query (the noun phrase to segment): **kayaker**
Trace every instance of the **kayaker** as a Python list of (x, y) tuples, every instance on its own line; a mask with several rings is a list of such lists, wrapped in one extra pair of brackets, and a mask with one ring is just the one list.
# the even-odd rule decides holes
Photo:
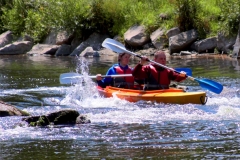
[[(101, 74), (97, 74), (96, 76), (96, 80), (99, 87), (105, 88), (107, 86), (112, 86), (122, 88), (133, 88), (134, 84), (134, 77), (127, 77), (109, 78), (102, 78)], [(106, 74), (107, 75), (128, 74), (131, 74), (133, 69), (128, 66), (131, 55), (126, 53), (120, 53), (118, 56), (118, 63), (113, 65), (113, 66), (109, 68)]]
[[(142, 57), (139, 63), (140, 64), (137, 64), (133, 70), (132, 74), (134, 77), (135, 78), (144, 79), (144, 85), (143, 89), (146, 90), (166, 89), (168, 89), (171, 82), (171, 80), (179, 82), (186, 79), (186, 73), (182, 71), (180, 74), (164, 68), (158, 65), (153, 63), (153, 64), (144, 65), (148, 60), (148, 58), (146, 57)], [(166, 56), (164, 52), (162, 51), (157, 51), (154, 55), (154, 61), (163, 65), (166, 65)]]

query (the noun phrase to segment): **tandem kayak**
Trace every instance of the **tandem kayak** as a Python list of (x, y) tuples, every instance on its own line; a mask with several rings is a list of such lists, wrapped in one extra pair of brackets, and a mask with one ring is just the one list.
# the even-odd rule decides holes
[(105, 88), (100, 88), (102, 87), (98, 86), (98, 90), (101, 96), (108, 98), (109, 97), (113, 97), (114, 95), (121, 99), (126, 100), (130, 102), (147, 101), (155, 102), (159, 103), (180, 104), (190, 104), (188, 103), (195, 104), (205, 104), (207, 100), (207, 97), (205, 92), (186, 92), (182, 89), (178, 89), (174, 88), (159, 90), (146, 91), (142, 90), (126, 89), (109, 86)]

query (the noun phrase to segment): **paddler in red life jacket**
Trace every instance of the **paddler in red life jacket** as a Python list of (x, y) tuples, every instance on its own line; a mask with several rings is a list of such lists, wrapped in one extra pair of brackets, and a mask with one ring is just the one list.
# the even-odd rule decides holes
[[(128, 89), (133, 88), (134, 84), (134, 77), (123, 77), (111, 78), (107, 77), (103, 79), (102, 78), (101, 74), (97, 74), (96, 76), (96, 80), (99, 87), (105, 88), (107, 86), (112, 86), (122, 88), (126, 88)], [(126, 53), (120, 53), (118, 56), (118, 64), (115, 64), (111, 67), (109, 69), (106, 74), (107, 75), (127, 74), (132, 74), (132, 68), (131, 68), (128, 66), (131, 55)]]
[[(175, 72), (164, 68), (156, 64), (149, 64), (144, 66), (148, 59), (147, 57), (142, 57), (140, 63), (136, 65), (134, 69), (133, 70), (132, 74), (134, 77), (135, 78), (144, 79), (144, 90), (153, 90), (164, 89), (168, 89), (170, 84), (171, 80), (179, 82), (186, 79), (186, 73), (182, 71), (180, 74), (179, 74)], [(166, 65), (166, 56), (164, 52), (162, 51), (157, 51), (154, 55), (154, 61), (163, 65)]]

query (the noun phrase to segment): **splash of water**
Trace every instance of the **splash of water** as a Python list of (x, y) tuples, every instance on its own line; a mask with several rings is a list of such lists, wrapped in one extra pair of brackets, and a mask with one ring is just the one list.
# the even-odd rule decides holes
[(89, 72), (88, 61), (84, 58), (79, 58), (77, 64), (76, 72), (82, 75), (82, 78), (79, 79), (79, 82), (69, 87), (69, 88), (66, 92), (66, 97), (59, 103), (62, 105), (66, 105), (71, 104), (71, 106), (81, 106), (83, 100), (85, 100), (91, 98), (99, 97), (99, 95), (97, 89), (96, 84), (89, 76)]

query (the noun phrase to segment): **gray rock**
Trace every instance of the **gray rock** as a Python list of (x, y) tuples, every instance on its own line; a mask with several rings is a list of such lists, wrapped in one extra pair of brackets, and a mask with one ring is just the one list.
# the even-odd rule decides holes
[(28, 113), (21, 110), (12, 105), (6, 103), (2, 101), (0, 101), (0, 117), (13, 116), (29, 116), (29, 115)]
[(11, 44), (9, 44), (1, 48), (0, 49), (0, 54), (9, 55), (24, 54), (25, 54), (29, 51), (30, 51), (33, 45), (33, 42), (27, 41), (21, 41), (19, 42), (15, 42)]
[(142, 47), (142, 46), (150, 41), (150, 37), (149, 36), (146, 32), (146, 30), (144, 26), (140, 26), (134, 25), (136, 26), (133, 26), (127, 30), (128, 31), (124, 33), (124, 39), (126, 43), (132, 47)]
[(71, 56), (78, 56), (88, 47), (92, 47), (94, 51), (95, 49), (96, 51), (101, 49), (102, 47), (102, 43), (105, 39), (109, 37), (108, 35), (102, 35), (97, 33), (93, 33), (87, 40), (83, 42), (77, 47), (76, 47), (70, 55)]
[(73, 38), (73, 35), (69, 33), (66, 31), (62, 31), (52, 30), (48, 36), (46, 38), (43, 43), (44, 44), (59, 45), (66, 44), (70, 44)]
[(177, 35), (173, 36), (169, 38), (169, 50), (170, 54), (175, 53), (173, 52), (178, 52), (178, 53), (183, 50), (187, 50), (192, 44), (193, 43), (197, 40), (198, 37), (197, 32), (196, 30), (188, 30), (190, 31), (183, 32)]
[(181, 33), (180, 29), (177, 27), (175, 27), (171, 29), (166, 32), (167, 39), (168, 38), (169, 38), (173, 36), (177, 35)]
[(217, 39), (216, 37), (213, 37), (205, 39), (198, 41), (194, 42), (194, 43), (191, 48), (199, 53), (205, 52), (205, 53), (209, 50), (214, 50), (217, 46)]
[(86, 116), (80, 115), (77, 111), (69, 109), (70, 110), (66, 109), (67, 110), (63, 110), (51, 113), (46, 115), (36, 116), (32, 116), (24, 118), (22, 120), (27, 122), (30, 126), (46, 126), (51, 124), (58, 125), (75, 124), (80, 124), (89, 123), (91, 122)]
[(58, 48), (58, 49), (55, 54), (55, 56), (66, 56), (70, 55), (71, 51), (71, 45), (63, 44)]
[(155, 48), (159, 49), (163, 49), (164, 47), (168, 45), (168, 40), (164, 32), (166, 31), (164, 29), (160, 29), (160, 28), (158, 29), (151, 34), (150, 36), (152, 43), (153, 44)]
[(4, 45), (10, 44), (13, 40), (13, 36), (11, 31), (7, 31), (3, 33), (0, 35), (0, 48), (6, 46)]
[(44, 54), (55, 55), (56, 51), (58, 50), (60, 46), (59, 45), (55, 45), (42, 44), (38, 44), (34, 45), (30, 51), (26, 53), (31, 55), (36, 54)]
[(92, 47), (87, 47), (80, 55), (80, 56), (87, 57), (99, 57), (99, 53), (95, 51), (94, 51)]

